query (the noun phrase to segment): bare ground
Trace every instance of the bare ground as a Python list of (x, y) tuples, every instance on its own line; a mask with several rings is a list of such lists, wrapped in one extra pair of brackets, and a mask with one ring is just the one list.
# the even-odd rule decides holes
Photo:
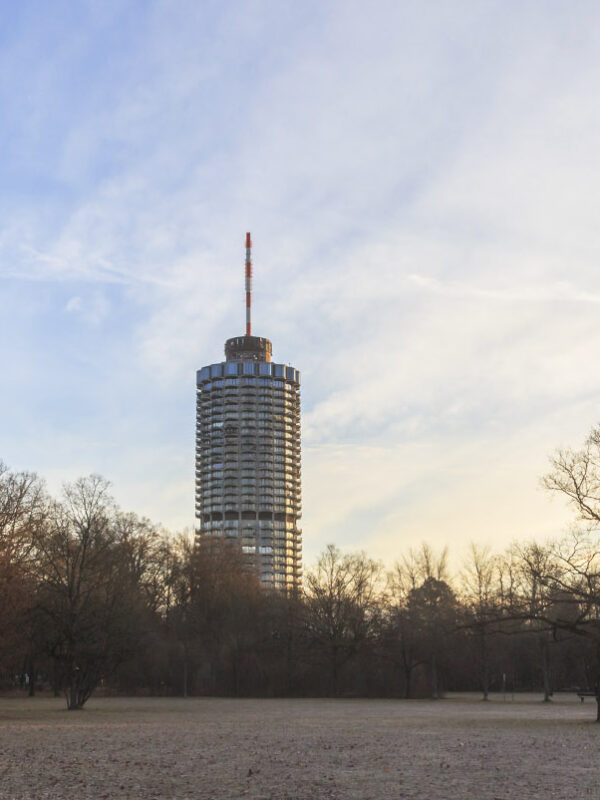
[(0, 798), (80, 800), (87, 798), (161, 798), (260, 798), (278, 800), (329, 798), (386, 800), (394, 798), (512, 800), (563, 798), (570, 799), (600, 798), (600, 724), (595, 723), (595, 703), (564, 694), (548, 705), (531, 696), (483, 703), (475, 697), (456, 696), (440, 701), (160, 699), (92, 699), (82, 712), (67, 712), (59, 699), (0, 699)]

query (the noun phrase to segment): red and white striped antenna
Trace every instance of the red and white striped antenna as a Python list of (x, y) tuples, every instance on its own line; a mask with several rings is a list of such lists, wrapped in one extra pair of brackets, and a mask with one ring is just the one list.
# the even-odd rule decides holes
[(251, 336), (251, 304), (252, 282), (252, 267), (251, 252), (252, 244), (250, 232), (246, 232), (246, 237), (245, 283), (246, 297), (246, 336)]

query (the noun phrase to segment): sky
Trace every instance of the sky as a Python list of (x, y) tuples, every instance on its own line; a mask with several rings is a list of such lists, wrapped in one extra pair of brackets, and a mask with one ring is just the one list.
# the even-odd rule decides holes
[(119, 503), (176, 531), (194, 525), (195, 369), (222, 359), (224, 339), (244, 332), (244, 237), (252, 231), (254, 267), (253, 333), (272, 339), (274, 360), (295, 365), (302, 372), (304, 555), (309, 564), (330, 541), (391, 563), (424, 541), (461, 559), (472, 540), (502, 550), (510, 541), (559, 536), (570, 524), (573, 512), (539, 485), (555, 447), (580, 445), (599, 418), (600, 378), (600, 103), (600, 8), (596, 2), (469, 1), (237, 0), (54, 0), (0, 0), (0, 459), (13, 468), (36, 470), (56, 493), (63, 482), (93, 472), (108, 478)]

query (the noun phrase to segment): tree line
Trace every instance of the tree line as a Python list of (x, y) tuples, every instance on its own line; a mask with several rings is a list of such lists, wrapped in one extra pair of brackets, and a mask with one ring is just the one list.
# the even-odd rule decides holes
[(118, 508), (104, 479), (92, 475), (65, 486), (60, 497), (50, 498), (41, 479), (29, 472), (15, 472), (0, 463), (0, 688), (8, 692), (20, 687), (32, 694), (41, 688), (65, 695), (68, 709), (80, 709), (95, 690), (162, 695), (440, 697), (447, 690), (478, 690), (485, 700), (491, 691), (539, 690), (547, 700), (555, 689), (577, 688), (599, 694), (600, 666), (600, 428), (595, 428), (582, 449), (557, 451), (543, 484), (568, 499), (576, 511), (573, 529), (558, 542), (517, 542), (499, 554), (473, 543), (463, 566), (451, 575), (445, 552), (435, 553), (427, 544), (406, 553), (390, 571), (364, 553), (346, 553), (330, 544), (306, 574), (302, 591), (287, 595), (261, 588), (256, 572), (234, 540), (168, 533), (141, 517)]

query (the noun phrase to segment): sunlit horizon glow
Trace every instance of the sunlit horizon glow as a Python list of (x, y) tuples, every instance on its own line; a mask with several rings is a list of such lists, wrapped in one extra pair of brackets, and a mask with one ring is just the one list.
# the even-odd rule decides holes
[(194, 370), (222, 358), (224, 340), (244, 330), (244, 236), (251, 230), (254, 247), (253, 333), (272, 339), (274, 360), (293, 363), (302, 372), (304, 553), (308, 563), (329, 543), (365, 551), (389, 564), (424, 540), (460, 558), (472, 540), (503, 549), (511, 540), (561, 535), (572, 518), (568, 509), (539, 486), (554, 448), (580, 444), (599, 418), (600, 300), (598, 210), (599, 160), (600, 10), (596, 4), (456, 2), (428, 5), (391, 2), (329, 3), (56, 2), (50, 5), (27, 0), (0, 8), (2, 184), (0, 230), (1, 459), (13, 468), (39, 471), (53, 491), (81, 474), (100, 473), (111, 481), (119, 504), (176, 530), (194, 525)]

